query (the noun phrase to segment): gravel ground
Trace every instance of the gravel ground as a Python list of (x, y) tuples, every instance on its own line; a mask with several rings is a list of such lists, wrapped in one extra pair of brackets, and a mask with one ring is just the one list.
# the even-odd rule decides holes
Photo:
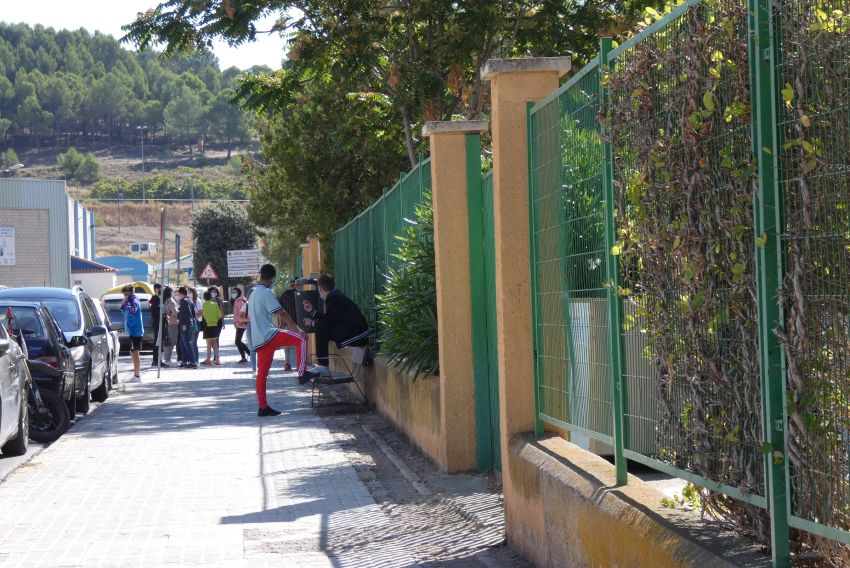
[[(372, 538), (404, 539), (408, 546), (408, 551), (421, 566), (461, 568), (485, 567), (530, 568), (531, 564), (512, 552), (505, 544), (502, 496), (499, 480), (494, 474), (480, 475), (447, 475), (440, 472), (432, 461), (409, 442), (375, 411), (358, 406), (342, 410), (327, 408), (319, 411), (350, 462), (380, 508), (394, 520), (390, 535), (373, 534)], [(368, 431), (372, 431), (409, 470), (406, 478)], [(347, 390), (336, 387), (330, 394), (338, 399), (347, 399)], [(332, 548), (344, 548), (349, 544), (343, 541), (330, 543)], [(423, 495), (408, 478), (411, 473), (417, 484), (427, 495)]]

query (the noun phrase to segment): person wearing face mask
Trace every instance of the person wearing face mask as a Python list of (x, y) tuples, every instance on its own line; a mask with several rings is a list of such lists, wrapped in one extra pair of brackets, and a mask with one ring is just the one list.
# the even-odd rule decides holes
[(180, 286), (177, 291), (177, 296), (179, 305), (178, 310), (178, 335), (181, 346), (183, 357), (180, 367), (189, 368), (197, 368), (197, 362), (195, 351), (192, 347), (190, 342), (192, 337), (197, 334), (197, 321), (193, 302), (188, 297), (188, 289), (184, 286)]
[(124, 316), (125, 322), (125, 330), (129, 338), (130, 344), (130, 351), (133, 363), (134, 375), (127, 383), (141, 383), (141, 378), (140, 374), (141, 370), (140, 352), (142, 345), (142, 338), (144, 334), (144, 329), (140, 303), (134, 292), (134, 288), (132, 284), (127, 284), (121, 289), (125, 299), (121, 306), (121, 310)]
[(335, 288), (335, 279), (331, 276), (323, 273), (317, 281), (320, 297), (324, 304), (324, 310), (318, 309), (305, 299), (303, 305), (305, 310), (309, 317), (304, 319), (304, 325), (316, 327), (316, 352), (318, 364), (313, 370), (319, 372), (323, 375), (330, 375), (328, 352), (328, 345), (331, 340), (335, 342), (339, 348), (367, 345), (369, 334), (368, 323), (356, 303)]
[[(219, 309), (223, 316), (224, 310), (223, 301), (219, 289), (215, 286), (211, 286), (209, 289), (211, 296), (212, 301), (218, 305)], [(220, 337), (224, 324), (224, 318), (222, 317), (217, 326), (216, 334), (216, 338)]]
[(245, 363), (249, 360), (246, 357), (250, 355), (250, 351), (243, 341), (243, 336), (245, 335), (248, 322), (243, 320), (243, 315), (242, 311), (246, 301), (239, 288), (233, 288), (230, 294), (233, 316), (233, 321), (236, 332), (235, 344), (240, 354), (241, 359), (237, 363)]

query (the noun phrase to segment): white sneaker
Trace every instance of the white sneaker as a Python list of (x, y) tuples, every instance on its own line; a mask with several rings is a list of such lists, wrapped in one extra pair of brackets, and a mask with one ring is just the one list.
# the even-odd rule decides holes
[(141, 377), (135, 374), (132, 378), (126, 381), (125, 382), (129, 384), (134, 383), (141, 383), (142, 381)]
[(331, 369), (327, 366), (321, 365), (315, 365), (310, 369), (313, 371), (324, 377), (331, 377), (332, 373)]

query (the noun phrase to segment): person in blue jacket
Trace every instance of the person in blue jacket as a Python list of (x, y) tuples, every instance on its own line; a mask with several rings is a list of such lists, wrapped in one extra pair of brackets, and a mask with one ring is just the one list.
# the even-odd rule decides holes
[(130, 349), (134, 370), (134, 376), (127, 382), (134, 383), (141, 383), (140, 373), (141, 369), (140, 354), (144, 332), (141, 310), (141, 305), (134, 292), (134, 288), (132, 284), (128, 284), (121, 289), (125, 299), (121, 307), (124, 316), (125, 324), (124, 328), (129, 338), (130, 344)]

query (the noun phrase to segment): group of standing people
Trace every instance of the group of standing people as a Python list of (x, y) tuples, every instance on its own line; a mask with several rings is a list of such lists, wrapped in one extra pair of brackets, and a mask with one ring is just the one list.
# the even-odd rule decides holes
[[(153, 324), (154, 341), (161, 345), (162, 361), (159, 360), (160, 350), (154, 348), (151, 366), (171, 367), (174, 363), (174, 353), (180, 368), (197, 368), (198, 364), (205, 365), (220, 365), (218, 339), (224, 326), (224, 314), (218, 288), (213, 286), (203, 293), (203, 301), (199, 298), (197, 290), (193, 287), (179, 286), (176, 291), (171, 287), (154, 284), (155, 294), (148, 300)], [(136, 298), (130, 285), (125, 291), (125, 318), (134, 309), (129, 297)], [(202, 333), (207, 345), (207, 358), (201, 362), (198, 339)], [(131, 344), (131, 352), (135, 361), (138, 356), (138, 349), (134, 350)], [(132, 379), (135, 383), (140, 381), (137, 371)], [(162, 338), (158, 338), (160, 331), (160, 318), (162, 322)], [(141, 344), (141, 332), (139, 332), (139, 344)], [(141, 325), (140, 313), (138, 319)]]
[[(292, 285), (279, 299), (272, 290), (277, 271), (273, 265), (267, 264), (260, 268), (257, 285), (249, 299), (242, 296), (241, 289), (233, 288), (230, 295), (236, 332), (236, 346), (240, 355), (240, 363), (248, 362), (248, 356), (256, 356), (256, 390), (259, 416), (275, 416), (281, 413), (269, 406), (266, 395), (268, 375), (276, 349), (294, 350), (299, 383), (303, 384), (317, 377), (330, 373), (328, 366), (328, 343), (333, 340), (339, 348), (368, 344), (369, 329), (366, 320), (356, 303), (337, 290), (332, 276), (322, 274), (317, 281), (321, 305), (315, 306), (308, 301), (303, 301), (305, 327), (315, 329), (317, 365), (307, 370), (307, 336), (296, 322), (295, 291)], [(205, 292), (201, 303), (195, 288), (180, 285), (175, 293), (171, 287), (154, 284), (155, 294), (149, 302), (154, 324), (154, 332), (158, 335), (162, 318), (162, 361), (158, 361), (159, 349), (154, 350), (153, 364), (169, 367), (176, 346), (180, 367), (197, 368), (199, 359), (198, 336), (202, 332), (207, 344), (207, 358), (202, 365), (220, 365), (218, 339), (224, 326), (224, 314), (218, 288), (212, 287)], [(122, 307), (125, 317), (125, 328), (130, 336), (134, 370), (133, 382), (141, 382), (139, 355), (143, 330), (140, 306), (131, 284), (123, 289), (125, 301)], [(287, 355), (286, 370), (292, 369)]]

